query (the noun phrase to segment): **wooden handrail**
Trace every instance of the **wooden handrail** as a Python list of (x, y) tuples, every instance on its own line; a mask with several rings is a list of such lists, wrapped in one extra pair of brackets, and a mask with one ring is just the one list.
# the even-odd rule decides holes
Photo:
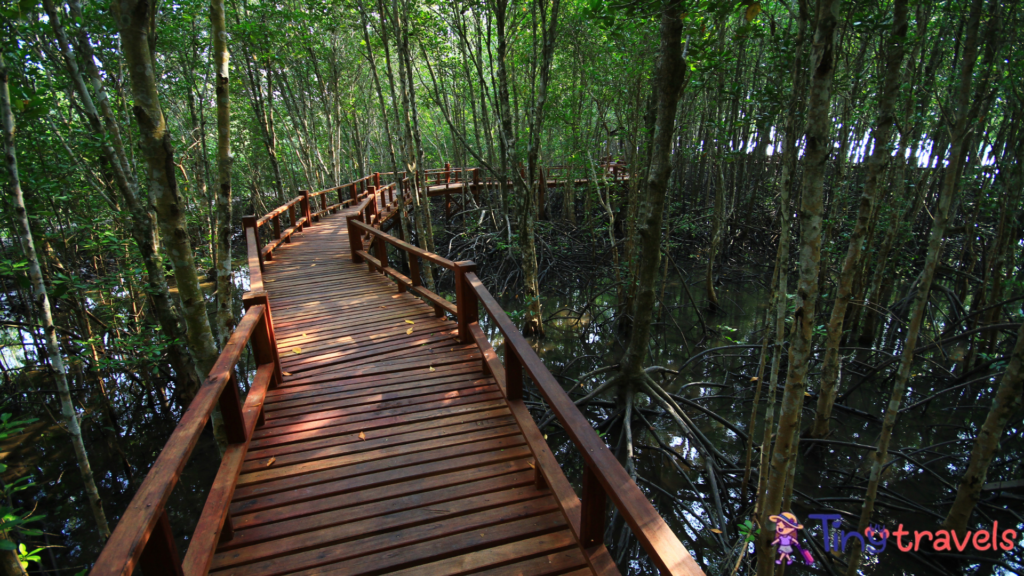
[(272, 219), (282, 214), (290, 208), (298, 203), (302, 200), (302, 196), (300, 195), (294, 198), (290, 201), (284, 204), (257, 220), (257, 225), (262, 226)]
[(358, 220), (352, 220), (352, 225), (357, 229), (361, 230), (365, 233), (373, 235), (379, 238), (383, 241), (396, 247), (411, 255), (427, 260), (449, 270), (454, 270), (456, 266), (454, 262), (422, 249), (416, 246), (384, 233)]
[[(138, 565), (147, 574), (206, 574), (218, 542), (232, 535), (228, 505), (253, 431), (262, 418), (262, 407), (266, 391), (280, 383), (281, 373), (268, 302), (265, 293), (248, 293), (244, 299), (247, 311), (231, 335), (222, 352), (127, 508), (100, 554), (90, 574), (94, 576), (130, 576)], [(174, 543), (165, 506), (215, 406), (220, 407), (227, 433), (229, 445), (215, 479), (183, 566)], [(250, 340), (257, 365), (257, 374), (242, 406), (240, 402), (235, 367)]]
[[(508, 376), (510, 362), (521, 379), (522, 371), (530, 377), (582, 456), (585, 463), (580, 533), (578, 537), (585, 547), (602, 542), (605, 522), (604, 503), (606, 497), (611, 500), (662, 574), (696, 576), (704, 574), (699, 566), (631, 478), (574, 403), (473, 271), (464, 275), (464, 280), (487, 312), (505, 339), (506, 384), (511, 397), (513, 385)], [(521, 386), (521, 380), (514, 385)]]
[[(494, 377), (517, 418), (538, 463), (538, 470), (562, 504), (579, 541), (592, 555), (592, 566), (608, 561), (603, 541), (606, 517), (605, 509), (607, 499), (612, 502), (663, 575), (684, 576), (705, 576), (703, 571), (609, 449), (501, 307), (476, 275), (476, 265), (472, 262), (453, 262), (389, 235), (360, 220), (363, 212), (357, 208), (346, 213), (352, 258), (355, 263), (367, 262), (371, 269), (388, 275), (395, 279), (400, 291), (409, 290), (421, 295), (428, 294), (449, 305), (448, 311), (456, 316), (459, 338), (464, 343), (475, 342), (484, 356), (483, 368)], [(522, 401), (523, 376), (530, 377), (584, 459), (582, 502), (571, 502), (575, 495), (560, 484), (565, 481), (541, 439), (530, 441), (527, 420), (535, 431), (531, 416)], [(419, 286), (418, 261), (419, 257), (455, 271), (456, 302), (454, 306)], [(478, 325), (478, 303), (482, 305), (504, 338), (504, 367)], [(409, 255), (411, 279), (388, 266), (385, 244), (391, 244)], [(363, 249), (364, 234), (376, 250)]]

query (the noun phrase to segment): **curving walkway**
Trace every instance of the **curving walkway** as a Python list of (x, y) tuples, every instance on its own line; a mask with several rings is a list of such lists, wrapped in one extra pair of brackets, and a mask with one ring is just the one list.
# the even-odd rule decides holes
[(265, 262), (264, 287), (269, 294), (284, 384), (268, 391), (263, 405), (265, 422), (254, 431), (229, 508), (234, 537), (218, 546), (209, 573), (219, 575), (282, 574), (550, 575), (617, 574), (603, 545), (585, 550), (578, 544), (579, 502), (565, 483), (552, 490), (541, 479), (527, 439), (543, 441), (537, 429), (523, 430), (495, 380), (484, 370), (479, 346), (459, 342), (456, 322), (437, 317), (434, 308), (361, 264), (352, 263), (345, 218), (326, 214), (319, 223), (295, 234)]

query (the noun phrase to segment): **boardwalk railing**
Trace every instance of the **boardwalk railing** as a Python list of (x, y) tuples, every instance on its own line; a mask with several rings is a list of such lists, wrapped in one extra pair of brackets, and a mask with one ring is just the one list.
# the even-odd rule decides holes
[[(438, 317), (448, 313), (457, 319), (459, 340), (476, 344), (483, 356), (483, 368), (497, 381), (536, 461), (536, 483), (549, 487), (561, 505), (570, 526), (589, 556), (588, 563), (599, 573), (616, 571), (603, 541), (606, 500), (615, 505), (663, 575), (704, 576), (702, 571), (592, 428), (476, 275), (473, 261), (454, 262), (418, 248), (385, 232), (394, 226), (401, 202), (407, 202), (408, 179), (403, 172), (391, 184), (380, 186), (380, 172), (343, 185), (313, 193), (305, 192), (261, 217), (243, 217), (251, 289), (242, 298), (246, 312), (108, 540), (90, 574), (94, 576), (129, 576), (139, 567), (149, 576), (203, 575), (208, 572), (218, 544), (232, 540), (234, 532), (229, 507), (255, 429), (264, 423), (263, 404), (267, 392), (283, 382), (269, 299), (261, 280), (265, 260), (272, 260), (274, 250), (326, 214), (344, 209), (353, 261), (394, 278), (399, 290), (417, 294), (433, 306)], [(165, 506), (215, 406), (222, 412), (228, 445), (182, 563), (176, 547)], [(585, 461), (582, 503), (573, 491), (522, 400), (523, 375), (531, 377)], [(420, 258), (455, 272), (456, 303), (450, 302), (421, 285)], [(246, 347), (250, 343), (257, 368), (253, 381), (242, 405), (235, 369)], [(505, 339), (504, 365), (477, 323), (481, 304)], [(387, 244), (408, 254), (409, 277), (388, 264)], [(479, 170), (446, 168), (440, 175), (448, 182), (452, 174), (463, 182), (479, 183)], [(265, 244), (260, 230), (269, 222), (273, 232)], [(287, 213), (289, 226), (282, 230), (282, 217)]]
[[(302, 190), (298, 196), (261, 217), (243, 216), (242, 221), (245, 232), (251, 287), (253, 270), (264, 271), (264, 261), (273, 259), (273, 253), (282, 243), (291, 243), (291, 236), (318, 221), (322, 216), (373, 198), (382, 197), (379, 204), (375, 203), (373, 209), (381, 221), (386, 221), (396, 213), (398, 197), (403, 196), (396, 189), (396, 183), (380, 187), (380, 173), (374, 173), (349, 183), (312, 193)], [(268, 223), (272, 224), (271, 237), (267, 240), (263, 228)], [(290, 226), (282, 231), (282, 218), (287, 212)], [(331, 204), (332, 194), (337, 194), (337, 202)]]
[[(424, 298), (435, 307), (438, 317), (447, 312), (457, 319), (459, 339), (466, 344), (475, 343), (483, 355), (483, 369), (492, 375), (505, 397), (537, 462), (538, 482), (550, 487), (561, 504), (580, 543), (591, 553), (602, 557), (590, 559), (593, 564), (611, 561), (603, 544), (608, 499), (615, 506), (662, 574), (694, 576), (705, 574), (608, 448), (478, 277), (472, 261), (455, 262), (426, 251), (380, 231), (361, 221), (358, 207), (346, 214), (353, 263), (367, 263), (370, 271), (386, 274), (396, 282), (399, 292), (410, 291)], [(523, 401), (523, 376), (529, 376), (564, 428), (585, 462), (581, 502), (568, 484)], [(456, 297), (454, 304), (423, 287), (419, 277), (419, 258), (454, 272)], [(479, 309), (481, 305), (504, 338), (504, 365), (500, 360), (479, 325)], [(386, 247), (388, 243), (408, 254), (410, 278), (389, 265)]]
[[(224, 349), (120, 520), (90, 573), (94, 576), (130, 575), (140, 566), (147, 576), (206, 575), (218, 543), (232, 539), (233, 529), (228, 507), (255, 428), (263, 423), (263, 404), (267, 391), (283, 382), (268, 295), (263, 290), (262, 272), (265, 260), (272, 260), (274, 250), (324, 215), (358, 203), (365, 221), (379, 227), (396, 213), (401, 194), (396, 194), (395, 184), (379, 187), (379, 174), (374, 174), (344, 185), (312, 193), (306, 191), (261, 217), (243, 216), (251, 290), (243, 296), (245, 314), (231, 335)], [(191, 540), (183, 563), (176, 548), (166, 509), (167, 502), (215, 406), (220, 406), (229, 443)], [(257, 368), (256, 375), (242, 406), (235, 368), (246, 346), (251, 343)], [(272, 226), (271, 239), (264, 244), (260, 230), (268, 223)], [(329, 193), (337, 192), (338, 202), (330, 204)], [(282, 230), (282, 216), (288, 216), (288, 227)]]
[[(268, 299), (264, 292), (249, 292), (243, 299), (247, 311), (229, 339), (223, 351), (121, 518), (90, 573), (94, 576), (130, 576), (137, 565), (148, 575), (199, 575), (207, 573), (218, 542), (232, 539), (233, 530), (228, 508), (254, 429), (263, 422), (263, 403), (267, 390), (275, 387), (282, 381), (282, 377)], [(223, 456), (211, 490), (194, 532), (183, 564), (176, 548), (165, 506), (215, 406), (220, 408), (229, 444)], [(257, 365), (256, 375), (242, 406), (234, 368), (249, 342)]]

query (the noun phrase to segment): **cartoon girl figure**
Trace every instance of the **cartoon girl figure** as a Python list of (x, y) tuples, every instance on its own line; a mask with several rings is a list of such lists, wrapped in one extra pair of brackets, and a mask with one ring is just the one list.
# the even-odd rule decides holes
[(794, 548), (809, 566), (813, 562), (813, 558), (809, 552), (800, 546), (797, 536), (797, 530), (803, 529), (803, 525), (799, 523), (795, 515), (789, 512), (785, 512), (780, 515), (772, 515), (769, 520), (776, 523), (776, 537), (771, 545), (778, 545), (779, 558), (776, 560), (776, 564), (781, 564), (785, 559), (787, 566), (793, 563)]

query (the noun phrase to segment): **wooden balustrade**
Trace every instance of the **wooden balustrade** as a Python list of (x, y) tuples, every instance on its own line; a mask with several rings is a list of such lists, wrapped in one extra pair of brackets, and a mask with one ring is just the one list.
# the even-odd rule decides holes
[[(395, 280), (399, 291), (410, 291), (424, 298), (441, 313), (446, 312), (457, 318), (459, 339), (464, 343), (475, 342), (483, 355), (483, 367), (496, 380), (524, 434), (537, 463), (537, 484), (549, 486), (566, 511), (577, 538), (592, 557), (587, 560), (595, 567), (612, 563), (603, 544), (608, 500), (615, 506), (663, 575), (704, 576), (702, 570), (625, 470), (507, 315), (476, 275), (476, 265), (471, 261), (453, 262), (386, 234), (362, 219), (359, 209), (346, 213), (352, 260), (357, 263), (366, 262), (371, 271), (383, 273)], [(525, 375), (530, 378), (564, 428), (584, 460), (581, 502), (566, 481), (523, 401), (523, 383)], [(419, 282), (419, 258), (455, 272), (455, 304), (423, 288)], [(500, 362), (490, 343), (479, 326), (479, 306), (483, 307), (504, 339), (504, 363)], [(386, 244), (394, 246), (409, 255), (411, 279), (390, 266), (387, 259)]]
[[(133, 498), (90, 572), (92, 576), (130, 576), (138, 566), (148, 575), (206, 575), (218, 542), (229, 540), (233, 533), (228, 506), (253, 432), (262, 419), (262, 407), (266, 392), (280, 383), (282, 377), (269, 304), (265, 292), (249, 292), (243, 299), (247, 311), (231, 335), (224, 349)], [(215, 406), (220, 408), (229, 442), (183, 562), (176, 549), (165, 506)], [(242, 405), (234, 370), (246, 347), (251, 342), (257, 368), (255, 378)]]
[[(206, 575), (218, 544), (233, 537), (229, 506), (254, 429), (263, 423), (262, 405), (267, 391), (283, 382), (269, 300), (263, 285), (264, 262), (273, 260), (274, 250), (326, 214), (344, 210), (353, 262), (367, 262), (369, 269), (393, 278), (399, 290), (414, 293), (433, 306), (438, 317), (448, 314), (457, 320), (460, 341), (476, 344), (482, 354), (483, 368), (495, 379), (523, 433), (536, 462), (536, 484), (550, 488), (564, 510), (571, 528), (590, 556), (586, 561), (598, 571), (614, 565), (603, 544), (606, 500), (614, 504), (663, 574), (696, 576), (704, 574), (625, 471), (478, 278), (474, 262), (453, 262), (385, 233), (386, 224), (394, 227), (401, 202), (409, 203), (410, 178), (404, 173), (375, 173), (349, 183), (312, 193), (305, 191), (262, 217), (243, 216), (251, 290), (242, 297), (246, 312), (117, 525), (90, 574), (129, 576), (137, 566), (148, 575)], [(222, 412), (229, 442), (183, 562), (179, 559), (165, 505), (215, 405)], [(529, 376), (569, 434), (585, 463), (582, 504), (568, 483), (522, 400), (524, 377)], [(455, 272), (455, 304), (424, 287), (420, 278), (420, 259)], [(446, 168), (427, 172), (448, 184), (454, 180), (477, 195), (481, 184), (479, 168)], [(242, 404), (234, 371), (244, 349), (250, 343), (257, 368), (251, 387)], [(504, 362), (500, 360), (478, 324), (480, 304), (505, 338)], [(408, 278), (389, 264), (387, 244), (395, 247), (408, 258)], [(264, 244), (260, 229), (271, 222), (271, 238)], [(390, 184), (381, 186), (380, 175), (396, 176)], [(329, 193), (337, 192), (337, 203), (329, 203)], [(282, 229), (282, 216), (287, 213), (289, 227)]]

